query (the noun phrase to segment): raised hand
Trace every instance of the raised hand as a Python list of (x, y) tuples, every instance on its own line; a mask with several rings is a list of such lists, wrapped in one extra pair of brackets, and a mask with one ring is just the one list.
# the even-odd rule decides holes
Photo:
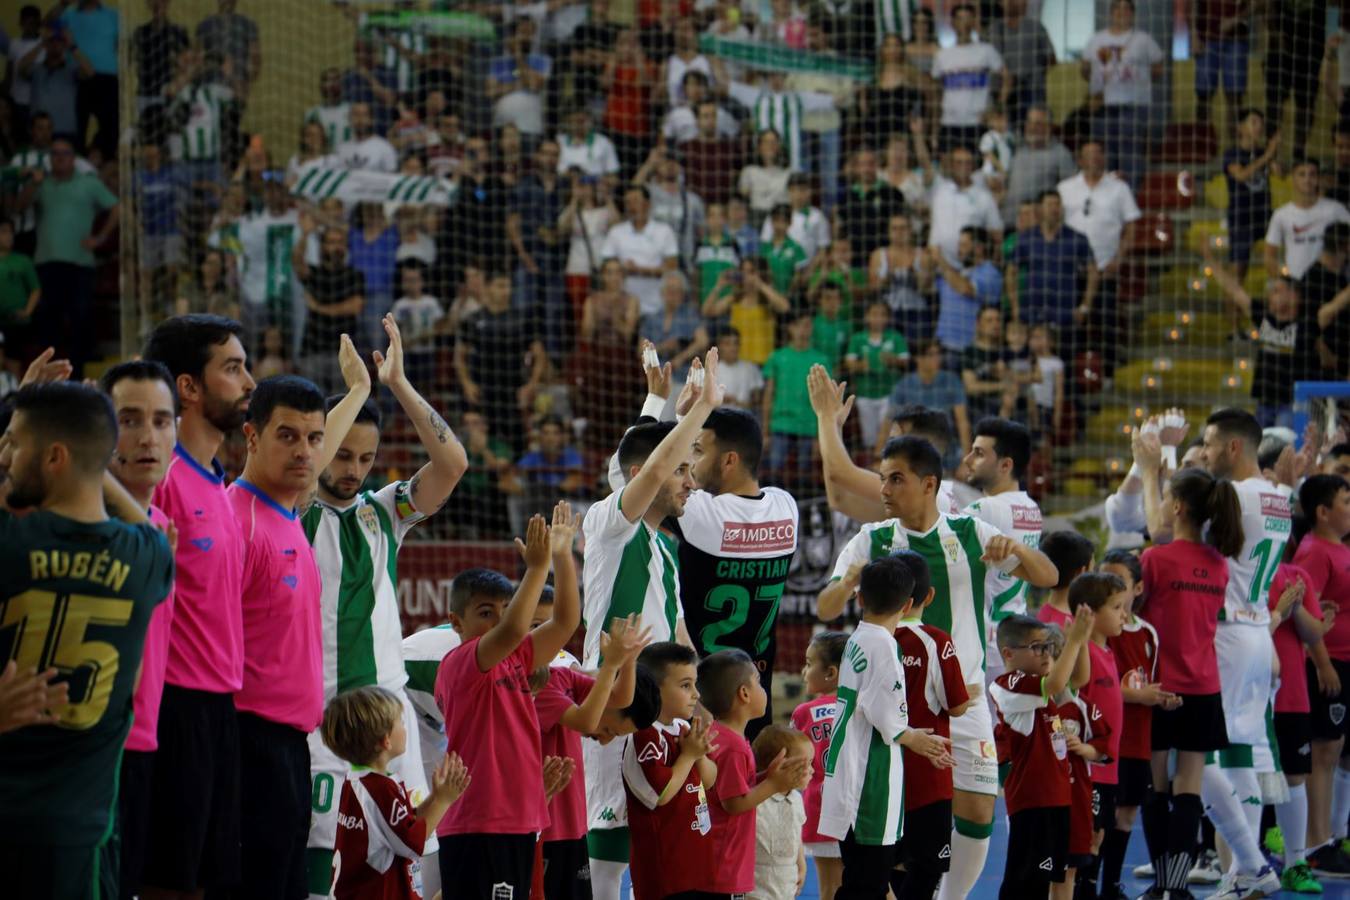
[(366, 365), (357, 351), (349, 335), (343, 333), (340, 338), (339, 355), (339, 363), (341, 374), (348, 391), (357, 390), (363, 387), (368, 393), (371, 386), (370, 375)]
[(703, 364), (701, 360), (696, 357), (690, 363), (689, 374), (677, 399), (675, 412), (678, 416), (682, 417), (688, 414), (694, 404), (702, 395), (704, 387)]
[(549, 532), (550, 538), (550, 550), (553, 555), (559, 555), (571, 552), (578, 524), (576, 517), (569, 503), (564, 500), (557, 503), (554, 508), (551, 527)]
[(20, 388), (32, 385), (65, 380), (69, 378), (73, 371), (73, 367), (69, 360), (65, 359), (54, 360), (55, 351), (53, 347), (48, 347), (31, 362), (20, 382)]
[(690, 723), (689, 729), (684, 732), (679, 741), (681, 754), (697, 759), (708, 755), (716, 747), (710, 742), (709, 727), (700, 716), (694, 716)]
[(607, 637), (607, 647), (602, 645), (602, 657), (607, 661), (613, 657), (621, 666), (635, 660), (645, 646), (651, 642), (652, 627), (642, 628), (637, 614), (631, 614), (625, 618), (615, 617), (611, 622), (609, 633), (602, 636), (602, 644)]
[(1132, 436), (1131, 443), (1134, 463), (1143, 471), (1161, 471), (1162, 465), (1161, 441), (1157, 432), (1144, 432), (1142, 428), (1136, 428)]
[(432, 794), (448, 803), (452, 803), (460, 797), (470, 783), (471, 777), (463, 760), (455, 752), (450, 752), (443, 758), (433, 774), (431, 789)]
[(1186, 420), (1184, 410), (1177, 408), (1168, 408), (1161, 418), (1159, 435), (1160, 443), (1164, 446), (1178, 447), (1183, 444), (1189, 431), (1189, 424)]
[(392, 386), (405, 380), (402, 338), (400, 330), (396, 320), (392, 314), (386, 314), (381, 322), (390, 341), (387, 351), (383, 354), (375, 350), (372, 355), (377, 368), (377, 376), (381, 384)]
[(796, 757), (791, 760), (786, 759), (786, 750), (782, 749), (765, 770), (764, 780), (768, 781), (781, 793), (795, 788), (805, 780), (810, 764), (810, 759), (806, 757)]
[(650, 340), (642, 340), (639, 353), (649, 393), (664, 398), (669, 399), (672, 383), (672, 368), (669, 362), (662, 365), (654, 345)]
[(515, 539), (516, 546), (528, 568), (547, 568), (550, 560), (550, 550), (549, 531), (544, 519), (541, 515), (535, 514), (528, 522), (526, 539), (522, 542), (520, 538)]
[(701, 395), (699, 400), (711, 409), (715, 409), (721, 405), (725, 396), (725, 387), (718, 383), (719, 365), (719, 352), (715, 346), (708, 350), (704, 360), (704, 382)]
[(1076, 641), (1080, 642), (1086, 640), (1090, 634), (1095, 621), (1095, 612), (1085, 604), (1078, 608), (1067, 630), (1066, 637), (1069, 642)]
[(825, 421), (833, 421), (841, 429), (852, 409), (854, 400), (853, 396), (845, 396), (847, 383), (835, 383), (823, 365), (812, 365), (807, 377), (808, 396), (813, 410), (819, 419)]
[(544, 758), (543, 771), (543, 778), (546, 796), (546, 800), (550, 801), (565, 788), (572, 778), (576, 763), (570, 758), (549, 756)]

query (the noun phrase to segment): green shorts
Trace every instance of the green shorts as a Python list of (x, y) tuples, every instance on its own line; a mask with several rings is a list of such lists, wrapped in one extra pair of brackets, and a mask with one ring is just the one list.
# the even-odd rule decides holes
[(590, 858), (609, 862), (627, 864), (630, 860), (630, 844), (629, 829), (624, 827), (609, 829), (593, 829), (588, 832), (587, 845)]

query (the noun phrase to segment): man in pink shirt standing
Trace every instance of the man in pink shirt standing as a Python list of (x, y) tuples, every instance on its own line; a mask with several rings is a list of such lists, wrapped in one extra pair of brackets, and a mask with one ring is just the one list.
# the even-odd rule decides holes
[[(140, 360), (121, 363), (105, 371), (99, 386), (111, 398), (118, 425), (117, 445), (109, 469), (140, 507), (147, 510), (151, 522), (164, 529), (171, 519), (151, 503), (152, 494), (164, 478), (176, 444), (176, 391), (171, 373), (159, 363)], [(124, 746), (119, 781), (120, 876), (124, 896), (132, 896), (140, 889), (149, 823), (149, 803), (157, 746), (157, 729), (173, 612), (173, 595), (154, 609), (145, 638), (140, 675), (133, 700), (134, 718)]]
[(238, 322), (217, 316), (189, 315), (167, 319), (153, 331), (142, 357), (165, 365), (175, 382), (180, 410), (178, 439), (164, 479), (155, 490), (153, 501), (174, 523), (177, 530), (175, 598), (160, 709), (142, 895), (149, 898), (199, 897), (206, 888), (228, 888), (239, 878), (239, 736), (233, 694), (242, 687), (244, 657), (241, 597), (243, 541), (224, 487), (224, 470), (214, 458), (226, 433), (243, 424), (253, 389)]
[(305, 860), (310, 814), (310, 760), (307, 736), (321, 724), (323, 712), (322, 636), (320, 616), (321, 576), (299, 516), (298, 506), (308, 503), (326, 460), (323, 447), (340, 445), (352, 421), (351, 406), (363, 404), (369, 391), (368, 373), (346, 339), (340, 359), (353, 394), (327, 418), (324, 395), (315, 384), (299, 376), (281, 375), (258, 382), (244, 427), (248, 455), (243, 474), (226, 490), (244, 540), (243, 623), (245, 658), (242, 687), (235, 696), (240, 738), (242, 853), (242, 894), (261, 900), (297, 900), (308, 895)]

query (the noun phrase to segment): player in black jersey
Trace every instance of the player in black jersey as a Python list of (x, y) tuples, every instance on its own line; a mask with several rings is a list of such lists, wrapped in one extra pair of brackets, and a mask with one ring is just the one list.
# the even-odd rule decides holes
[[(34, 510), (22, 518), (0, 513), (0, 664), (16, 663), (21, 669), (54, 670), (68, 688), (68, 702), (50, 711), (52, 720), (0, 735), (0, 869), (5, 896), (32, 898), (81, 898), (117, 895), (116, 867), (106, 845), (111, 834), (119, 756), (131, 721), (133, 695), (146, 631), (153, 609), (168, 595), (174, 574), (170, 545), (106, 472), (118, 435), (110, 400), (94, 389), (64, 382), (24, 387), (16, 396), (15, 412), (6, 434), (10, 480), (7, 507)], [(116, 512), (134, 525), (109, 519), (104, 488), (116, 502)]]

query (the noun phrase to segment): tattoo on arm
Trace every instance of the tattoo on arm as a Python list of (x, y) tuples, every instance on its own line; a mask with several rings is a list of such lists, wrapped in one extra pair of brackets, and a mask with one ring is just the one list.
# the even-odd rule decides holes
[(450, 428), (441, 416), (424, 400), (423, 406), (428, 415), (428, 422), (436, 436), (439, 443), (444, 444), (448, 442), (450, 438)]

